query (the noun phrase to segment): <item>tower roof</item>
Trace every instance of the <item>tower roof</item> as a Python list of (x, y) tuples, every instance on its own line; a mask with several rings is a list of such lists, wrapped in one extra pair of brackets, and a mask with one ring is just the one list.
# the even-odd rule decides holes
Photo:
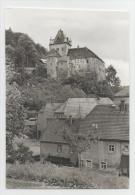
[(65, 36), (62, 30), (60, 29), (57, 34), (54, 40), (54, 43), (64, 43), (65, 37)]
[(71, 40), (67, 37), (65, 35), (63, 31), (63, 30), (60, 29), (57, 33), (55, 39), (51, 40), (51, 43), (49, 44), (56, 44), (69, 43), (67, 44), (71, 45)]

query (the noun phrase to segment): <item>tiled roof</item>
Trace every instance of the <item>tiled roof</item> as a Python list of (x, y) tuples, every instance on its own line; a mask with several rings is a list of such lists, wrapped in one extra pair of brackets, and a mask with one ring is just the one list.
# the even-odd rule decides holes
[(47, 103), (44, 108), (43, 106), (41, 110), (40, 111), (40, 112), (45, 113), (46, 118), (52, 118), (54, 114), (54, 111), (62, 105), (62, 103)]
[(72, 116), (74, 118), (83, 118), (87, 115), (93, 110), (96, 105), (102, 105), (111, 104), (109, 105), (115, 104), (108, 98), (98, 98), (100, 99), (96, 98), (69, 98), (68, 100), (57, 109), (56, 109), (55, 113), (65, 113), (63, 114), (67, 117)]
[(46, 58), (51, 57), (60, 57), (60, 54), (54, 49), (51, 50), (47, 53)]
[[(111, 140), (124, 140), (128, 141), (129, 139), (129, 115), (128, 111), (123, 112), (125, 113), (119, 111), (115, 106), (107, 105), (97, 105), (94, 109), (80, 124), (80, 129), (79, 131), (85, 135), (88, 135), (92, 133), (93, 132), (95, 132), (95, 135), (99, 137), (100, 139)], [(94, 129), (93, 125), (96, 124), (97, 124), (97, 128)]]
[(115, 97), (129, 97), (129, 86), (124, 87), (122, 90), (121, 90), (115, 94)]
[(63, 31), (63, 30), (60, 29), (57, 34), (54, 40), (53, 39), (53, 44), (61, 44), (66, 42), (67, 43), (70, 45), (71, 45), (71, 42), (68, 37), (66, 37)]
[(54, 41), (55, 45), (57, 43), (64, 43), (65, 36), (64, 35), (63, 31), (60, 29), (57, 34)]
[(68, 50), (68, 54), (67, 55), (69, 56), (71, 60), (74, 59), (91, 58), (96, 58), (100, 60), (100, 61), (104, 63), (102, 59), (101, 59), (93, 52), (86, 47), (82, 47), (84, 48), (72, 48)]
[(64, 120), (54, 119), (48, 119), (48, 121), (47, 126), (41, 139), (41, 143), (42, 141), (49, 142), (54, 142), (63, 143), (67, 143), (67, 142), (64, 137), (64, 129), (70, 128), (69, 127), (65, 122)]

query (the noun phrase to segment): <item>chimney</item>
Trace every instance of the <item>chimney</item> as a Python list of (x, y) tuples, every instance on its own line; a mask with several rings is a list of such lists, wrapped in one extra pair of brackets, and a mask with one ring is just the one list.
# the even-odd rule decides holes
[(119, 106), (120, 110), (120, 112), (125, 112), (126, 111), (126, 107), (125, 100), (121, 100), (121, 102)]

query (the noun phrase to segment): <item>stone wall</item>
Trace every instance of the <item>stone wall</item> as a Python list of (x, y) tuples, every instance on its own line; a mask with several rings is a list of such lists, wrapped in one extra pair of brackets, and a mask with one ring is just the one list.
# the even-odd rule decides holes
[(49, 47), (50, 50), (54, 49), (58, 51), (61, 56), (66, 56), (68, 52), (68, 50), (69, 50), (71, 46), (69, 44), (65, 43), (61, 44), (50, 44)]
[(57, 77), (57, 71), (56, 70), (58, 58), (56, 57), (48, 57), (47, 60), (47, 75), (48, 75), (52, 78), (56, 79)]

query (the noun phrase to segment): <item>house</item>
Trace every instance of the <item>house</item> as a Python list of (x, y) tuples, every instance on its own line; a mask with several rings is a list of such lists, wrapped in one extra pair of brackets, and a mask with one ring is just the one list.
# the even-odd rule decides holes
[(76, 123), (71, 126), (71, 122), (70, 118), (69, 120), (58, 119), (50, 118), (52, 119), (48, 119), (47, 126), (40, 141), (40, 158), (42, 163), (43, 163), (48, 160), (54, 163), (58, 164), (69, 165), (73, 164), (76, 165), (78, 160), (78, 156), (77, 153), (73, 153), (71, 143), (68, 138), (67, 140), (66, 133), (73, 132), (74, 128), (73, 127)]
[(125, 87), (118, 92), (114, 95), (114, 103), (117, 105), (119, 105), (122, 100), (123, 102), (124, 100), (125, 104), (129, 105), (129, 86), (127, 86)]
[(41, 108), (38, 114), (37, 121), (37, 127), (38, 133), (39, 131), (41, 135), (42, 133), (45, 129), (47, 124), (47, 119), (50, 118), (54, 118), (54, 111), (61, 105), (63, 104), (61, 103), (47, 103), (46, 105)]
[(45, 116), (43, 116), (43, 131), (40, 142), (41, 154), (41, 161), (51, 158), (51, 162), (56, 162), (61, 161), (61, 163), (64, 162), (75, 165), (79, 164), (78, 163), (78, 153), (76, 149), (76, 138), (78, 135), (79, 128), (80, 122), (83, 119), (93, 110), (96, 105), (113, 105), (113, 102), (108, 98), (98, 98), (100, 99), (94, 98), (69, 98), (65, 103), (53, 104), (47, 104), (47, 106), (45, 110)]
[(71, 49), (72, 45), (71, 39), (66, 36), (63, 31), (63, 30), (60, 29), (56, 35), (54, 39), (50, 39), (49, 47), (49, 51), (46, 57), (47, 67), (47, 73), (51, 78), (58, 79), (63, 79), (75, 74), (78, 74), (82, 76), (87, 76), (92, 74), (96, 74), (98, 81), (102, 81), (105, 80), (105, 65), (103, 60), (96, 55), (96, 54), (86, 47), (82, 47), (72, 48)]
[(37, 129), (39, 132), (43, 132), (45, 130), (48, 118), (68, 118), (72, 116), (72, 118), (84, 118), (87, 114), (91, 112), (94, 107), (99, 104), (108, 104), (112, 105), (114, 103), (108, 98), (70, 98), (64, 103), (48, 103), (44, 106), (41, 109), (38, 114), (37, 125)]
[(55, 118), (70, 118), (68, 117), (77, 118), (84, 118), (93, 110), (96, 105), (105, 105), (107, 104), (112, 105), (114, 104), (111, 99), (107, 98), (104, 98), (101, 97), (97, 98), (69, 98), (66, 102), (62, 104), (55, 110), (54, 115)]
[[(80, 123), (79, 133), (80, 133), (86, 137), (89, 137), (90, 143), (85, 149), (85, 150), (80, 153), (79, 160), (80, 165), (86, 167), (97, 167), (101, 169), (106, 169), (109, 167), (113, 167), (117, 168), (123, 164), (121, 161), (122, 160), (122, 156), (125, 155), (128, 157), (129, 153), (129, 115), (128, 111), (125, 110), (121, 111), (118, 107), (110, 105), (97, 105), (90, 114), (88, 114), (86, 118)], [(129, 168), (129, 167), (126, 167), (128, 172)], [(128, 163), (126, 163), (127, 165), (128, 166)]]

